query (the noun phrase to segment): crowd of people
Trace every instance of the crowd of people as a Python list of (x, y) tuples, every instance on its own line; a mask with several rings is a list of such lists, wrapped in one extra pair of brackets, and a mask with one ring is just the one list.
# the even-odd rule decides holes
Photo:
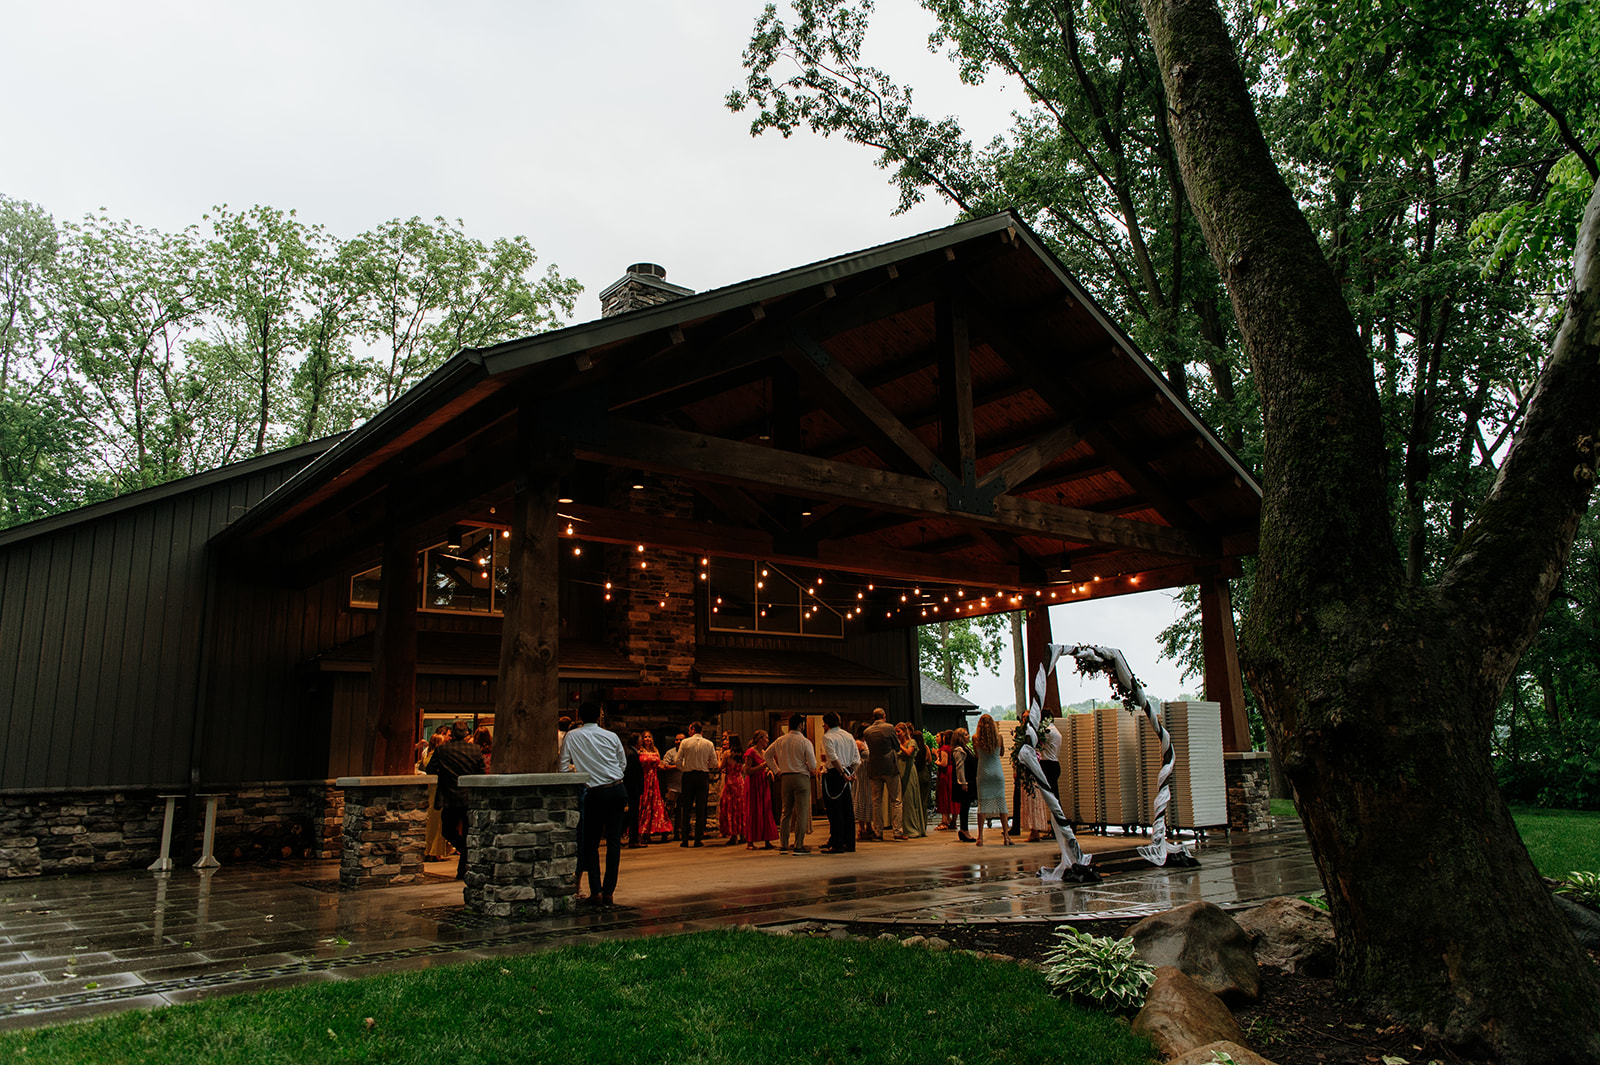
[[(714, 743), (699, 721), (672, 735), (672, 746), (661, 752), (653, 731), (638, 731), (625, 739), (600, 725), (602, 707), (593, 702), (580, 705), (577, 721), (561, 719), (560, 765), (589, 774), (579, 829), (578, 883), (589, 880), (588, 905), (611, 906), (622, 850), (676, 842), (681, 848), (702, 847), (708, 842), (788, 854), (808, 854), (814, 805), (825, 811), (829, 833), (821, 853), (850, 853), (861, 842), (893, 842), (928, 836), (930, 811), (939, 818), (932, 831), (954, 831), (959, 841), (984, 846), (989, 825), (997, 820), (1003, 845), (1025, 832), (1030, 842), (1053, 835), (1048, 806), (1029, 774), (1017, 772), (1008, 804), (1003, 767), (1006, 744), (991, 714), (981, 715), (972, 734), (962, 727), (933, 735), (908, 722), (890, 724), (882, 707), (852, 731), (844, 729), (837, 713), (825, 714), (821, 742), (814, 745), (804, 732), (805, 716), (792, 714), (786, 731), (775, 739), (757, 729), (746, 746), (741, 737), (725, 730)], [(459, 722), (436, 733), (418, 759), (421, 770), (440, 776), (429, 821), (428, 857), (465, 849), (465, 802), (455, 778), (488, 770), (493, 736)], [(1048, 716), (1040, 730), (1039, 759), (1052, 788), (1058, 787), (1060, 735)], [(718, 784), (714, 824), (709, 817), (712, 782)], [(607, 845), (603, 873), (599, 853), (602, 841)], [(464, 853), (457, 874), (466, 872)]]

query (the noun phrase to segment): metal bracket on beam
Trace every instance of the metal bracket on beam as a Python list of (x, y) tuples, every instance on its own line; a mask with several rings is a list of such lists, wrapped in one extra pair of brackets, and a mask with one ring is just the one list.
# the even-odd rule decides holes
[(1003, 482), (997, 482), (984, 486), (978, 485), (974, 463), (966, 460), (963, 464), (963, 478), (958, 481), (952, 471), (942, 463), (935, 464), (928, 471), (930, 477), (945, 488), (949, 505), (952, 510), (982, 516), (993, 516), (995, 511), (994, 500), (1005, 491)]
[(805, 332), (797, 329), (789, 331), (789, 342), (798, 349), (820, 369), (826, 369), (832, 364), (832, 358), (822, 345)]

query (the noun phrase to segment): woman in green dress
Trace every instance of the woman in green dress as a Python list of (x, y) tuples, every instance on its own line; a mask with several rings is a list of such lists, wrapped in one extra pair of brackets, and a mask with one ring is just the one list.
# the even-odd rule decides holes
[(926, 752), (915, 742), (913, 726), (902, 723), (896, 726), (896, 733), (900, 743), (899, 763), (901, 784), (902, 828), (905, 837), (923, 837), (927, 836), (926, 821), (926, 811), (919, 782), (918, 757), (926, 758)]

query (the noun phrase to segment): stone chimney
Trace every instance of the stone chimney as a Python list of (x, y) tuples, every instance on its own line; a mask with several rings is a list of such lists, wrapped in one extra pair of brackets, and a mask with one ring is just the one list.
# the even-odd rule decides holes
[[(613, 640), (640, 669), (640, 684), (653, 687), (684, 687), (692, 685), (696, 648), (697, 553), (659, 549), (642, 552), (623, 544), (605, 548), (606, 567), (615, 583), (609, 621)], [(614, 508), (638, 514), (688, 519), (693, 517), (693, 492), (679, 479), (625, 470), (612, 470), (607, 474), (606, 503)], [(654, 263), (636, 263), (599, 294), (603, 318), (662, 304), (692, 294), (693, 290), (666, 282), (666, 269)]]
[(624, 275), (601, 291), (599, 297), (603, 317), (610, 317), (631, 311), (660, 304), (693, 294), (693, 290), (667, 282), (665, 268), (655, 263), (636, 263), (627, 268)]

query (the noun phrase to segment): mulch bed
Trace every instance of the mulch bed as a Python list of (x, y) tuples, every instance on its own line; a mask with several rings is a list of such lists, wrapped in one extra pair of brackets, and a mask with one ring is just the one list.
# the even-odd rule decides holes
[[(1339, 996), (1332, 979), (1283, 974), (1263, 969), (1261, 1001), (1232, 1010), (1247, 1037), (1249, 1047), (1278, 1065), (1383, 1065), (1385, 1058), (1402, 1059), (1410, 1065), (1494, 1065), (1490, 1060), (1462, 1057), (1429, 1038), (1381, 1019), (1371, 1017)], [(1018, 959), (1042, 962), (1054, 945), (1056, 926), (1041, 921), (975, 925), (922, 925), (893, 929), (901, 937), (912, 933), (943, 938), (955, 948), (1010, 955)], [(1074, 922), (1072, 928), (1101, 936), (1120, 937), (1136, 920)], [(848, 932), (874, 938), (888, 930), (883, 924), (861, 923), (846, 925)]]

